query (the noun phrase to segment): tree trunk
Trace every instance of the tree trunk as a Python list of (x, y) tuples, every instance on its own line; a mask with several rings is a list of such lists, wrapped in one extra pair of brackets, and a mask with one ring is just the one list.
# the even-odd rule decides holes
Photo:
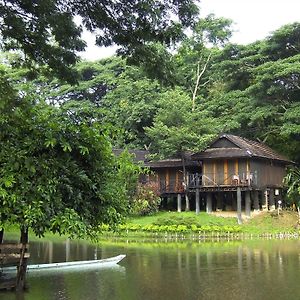
[(24, 258), (24, 256), (27, 250), (28, 238), (28, 228), (22, 225), (21, 230), (20, 242), (22, 245), (22, 247), (20, 251), (21, 256), (19, 264), (17, 270), (16, 287), (16, 291), (21, 291), (25, 289), (25, 281), (27, 266), (27, 258)]
[(202, 58), (202, 56), (198, 62), (197, 67), (196, 80), (194, 89), (192, 95), (192, 111), (194, 111), (195, 110), (196, 102), (197, 93), (200, 85), (200, 80), (203, 75), (205, 72), (208, 64), (211, 58), (212, 53), (210, 53), (201, 71), (200, 70), (200, 65)]
[(4, 229), (1, 229), (0, 232), (0, 243), (1, 245), (3, 241)]

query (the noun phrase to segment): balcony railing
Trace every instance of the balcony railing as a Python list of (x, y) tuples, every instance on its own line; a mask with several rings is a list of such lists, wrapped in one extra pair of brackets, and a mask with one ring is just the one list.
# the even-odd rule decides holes
[(160, 193), (180, 193), (184, 192), (184, 185), (182, 181), (179, 181), (171, 180), (167, 182), (167, 181), (160, 180), (159, 185), (159, 189)]
[(252, 173), (247, 173), (231, 174), (224, 178), (224, 173), (214, 173), (198, 174), (200, 173), (189, 174), (188, 181), (188, 187), (191, 188), (213, 186), (211, 187), (226, 186), (253, 186), (257, 185), (257, 177), (256, 172)]

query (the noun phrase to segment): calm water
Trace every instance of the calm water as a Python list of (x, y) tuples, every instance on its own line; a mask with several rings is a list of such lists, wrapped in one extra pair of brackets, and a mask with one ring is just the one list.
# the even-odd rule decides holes
[(300, 299), (300, 241), (270, 241), (262, 240), (257, 241), (168, 243), (161, 242), (151, 243), (146, 242), (132, 243), (121, 242), (96, 246), (85, 243), (65, 241), (60, 243), (48, 242), (31, 243), (30, 249), (31, 255), (30, 263), (82, 260), (107, 257), (125, 253), (127, 257), (117, 267), (97, 270), (81, 269), (75, 271), (61, 272), (48, 272), (28, 273), (27, 280), (30, 289), (23, 294), (19, 295), (10, 292), (0, 293), (0, 299), (45, 300), (61, 300), (70, 299), (74, 300), (119, 299), (133, 300), (138, 299), (144, 300), (173, 299), (233, 299), (285, 299), (289, 300)]

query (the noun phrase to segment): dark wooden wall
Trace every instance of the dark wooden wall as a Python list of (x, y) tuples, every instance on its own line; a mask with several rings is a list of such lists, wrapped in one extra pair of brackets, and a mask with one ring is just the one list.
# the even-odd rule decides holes
[(253, 187), (254, 186), (261, 189), (267, 187), (282, 187), (282, 181), (286, 173), (285, 165), (268, 160), (256, 159), (243, 159), (224, 159), (208, 160), (203, 162), (203, 169), (202, 184), (203, 186), (226, 185), (236, 185), (237, 183), (234, 179), (234, 175), (238, 176), (239, 180), (239, 184), (249, 185), (249, 181)]
[(282, 184), (283, 179), (286, 174), (286, 169), (285, 165), (274, 162), (267, 160), (257, 160), (255, 161), (251, 161), (251, 172), (258, 175), (257, 176), (257, 187), (259, 188), (272, 187), (277, 187), (279, 188), (283, 186), (283, 182)]
[(183, 172), (181, 169), (177, 168), (161, 168), (159, 169), (153, 170), (154, 174), (154, 175), (149, 176), (149, 182), (158, 182), (159, 184), (159, 188), (161, 193), (182, 193), (183, 191)]

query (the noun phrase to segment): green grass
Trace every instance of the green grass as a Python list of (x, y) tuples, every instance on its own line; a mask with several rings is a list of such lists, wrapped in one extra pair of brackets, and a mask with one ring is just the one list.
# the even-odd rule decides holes
[[(177, 233), (183, 233), (188, 235), (193, 234), (197, 234), (200, 230), (209, 234), (222, 233), (238, 233), (252, 234), (255, 236), (260, 236), (264, 234), (291, 233), (300, 233), (300, 226), (296, 226), (298, 223), (298, 217), (296, 212), (290, 211), (283, 211), (279, 216), (274, 212), (265, 212), (246, 221), (241, 225), (237, 227), (237, 218), (233, 217), (230, 218), (220, 217), (202, 212), (197, 215), (193, 212), (159, 212), (154, 215), (141, 217), (134, 217), (128, 218), (126, 224), (122, 225), (124, 228), (120, 228), (120, 232), (113, 232), (106, 230), (100, 234), (99, 238), (113, 236), (118, 237), (126, 236), (127, 238), (150, 237), (159, 234), (164, 235), (167, 231), (170, 235)], [(10, 237), (14, 236), (17, 241), (20, 234), (17, 227), (10, 227), (5, 229), (5, 234), (8, 233)], [(55, 241), (62, 241), (67, 239), (67, 237), (47, 233), (43, 239)], [(40, 240), (31, 232), (29, 233), (30, 240)]]
[[(193, 224), (199, 226), (213, 225), (222, 226), (232, 226), (237, 225), (237, 218), (233, 217), (231, 218), (219, 217), (202, 212), (197, 215), (193, 212), (160, 212), (151, 216), (130, 218), (127, 220), (127, 224), (137, 224), (141, 226), (150, 225), (185, 225), (190, 226)], [(248, 220), (244, 220), (244, 223), (240, 227), (242, 232), (250, 234), (255, 234), (259, 235), (268, 233), (269, 234), (293, 232), (299, 232), (300, 226), (297, 227), (298, 217), (296, 212), (290, 211), (282, 211), (278, 217), (276, 210), (275, 212), (264, 212)]]
[(276, 211), (272, 212), (265, 212), (253, 218), (246, 223), (242, 225), (243, 232), (252, 233), (275, 233), (292, 232), (299, 231), (299, 226), (297, 226), (298, 221), (298, 217), (296, 212), (290, 211), (285, 211), (281, 212), (279, 216), (277, 215)]
[(195, 224), (200, 226), (207, 225), (215, 225), (224, 226), (237, 225), (236, 218), (230, 218), (218, 217), (208, 214), (204, 212), (200, 212), (197, 216), (194, 212), (158, 212), (157, 214), (149, 216), (130, 218), (127, 221), (127, 223), (136, 224), (143, 225), (141, 226), (153, 224), (165, 225), (167, 222), (169, 225), (174, 224), (180, 225), (189, 224)]
[[(32, 230), (29, 230), (29, 241), (43, 241), (62, 242), (68, 240), (68, 236), (64, 235), (54, 234), (50, 232), (46, 232), (44, 236), (40, 237), (36, 236)], [(4, 227), (4, 238), (9, 237), (9, 239), (18, 240), (19, 240), (20, 236), (20, 231), (17, 225), (11, 225), (9, 226)], [(87, 240), (73, 239), (81, 242), (85, 242)]]

